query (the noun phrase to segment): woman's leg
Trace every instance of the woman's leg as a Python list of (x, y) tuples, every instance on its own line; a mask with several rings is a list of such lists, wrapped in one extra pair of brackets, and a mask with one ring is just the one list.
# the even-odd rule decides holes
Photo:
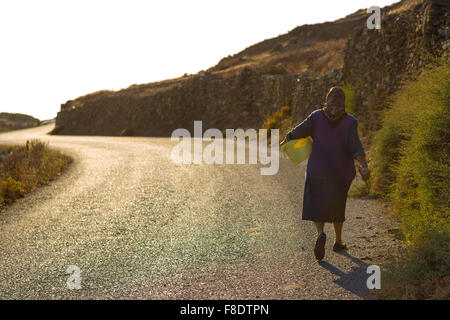
[(322, 233), (324, 230), (324, 224), (325, 224), (324, 222), (320, 222), (314, 221), (314, 223), (316, 227), (318, 234)]
[(334, 224), (333, 222), (335, 233), (335, 242), (339, 244), (343, 244), (342, 237), (343, 222), (335, 222)]
[(318, 234), (318, 237), (314, 248), (314, 252), (316, 259), (320, 261), (324, 258), (325, 254), (325, 250), (326, 236), (324, 232), (324, 222), (320, 222), (314, 221)]

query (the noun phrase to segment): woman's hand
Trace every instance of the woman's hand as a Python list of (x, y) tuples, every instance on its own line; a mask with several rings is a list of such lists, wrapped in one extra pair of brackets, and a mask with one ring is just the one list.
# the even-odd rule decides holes
[(363, 181), (366, 182), (370, 177), (370, 171), (367, 164), (365, 157), (365, 154), (361, 154), (356, 157), (356, 159), (359, 163), (360, 164), (359, 171), (361, 175)]

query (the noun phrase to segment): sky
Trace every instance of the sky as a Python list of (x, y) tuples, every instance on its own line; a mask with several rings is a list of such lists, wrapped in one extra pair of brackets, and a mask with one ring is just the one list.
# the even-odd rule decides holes
[(163, 0), (154, 1), (122, 0), (69, 0), (61, 1), (39, 0), (0, 0), (0, 112), (14, 112), (28, 114), (43, 120), (54, 118), (60, 108), (60, 104), (85, 94), (100, 90), (118, 90), (132, 85), (179, 77), (185, 73), (193, 74), (217, 64), (221, 58), (236, 53), (257, 42), (283, 34), (301, 25), (336, 20), (360, 9), (375, 6), (382, 7), (399, 1), (387, 0), (315, 0), (311, 1), (297, 0), (221, 0), (191, 0), (187, 1)]

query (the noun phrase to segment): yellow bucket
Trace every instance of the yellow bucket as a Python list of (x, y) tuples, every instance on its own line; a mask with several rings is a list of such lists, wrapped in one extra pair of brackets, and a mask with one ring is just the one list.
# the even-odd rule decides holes
[(313, 141), (311, 137), (299, 139), (289, 141), (281, 147), (282, 151), (286, 154), (289, 160), (291, 161), (294, 166), (299, 164), (308, 158), (312, 150), (312, 145)]

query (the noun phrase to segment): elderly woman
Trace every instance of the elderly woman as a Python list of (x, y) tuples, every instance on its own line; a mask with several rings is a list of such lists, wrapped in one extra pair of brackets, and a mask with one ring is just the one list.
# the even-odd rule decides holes
[(313, 147), (308, 161), (304, 193), (302, 219), (314, 221), (318, 234), (314, 251), (317, 260), (322, 260), (325, 254), (325, 248), (326, 236), (324, 232), (324, 223), (334, 223), (335, 237), (334, 251), (346, 250), (346, 246), (342, 240), (342, 230), (345, 219), (345, 208), (348, 191), (352, 181), (356, 175), (354, 159), (358, 161), (362, 167), (360, 171), (363, 180), (367, 181), (370, 174), (365, 157), (365, 153), (357, 132), (357, 120), (345, 112), (345, 95), (342, 89), (338, 87), (332, 87), (327, 94), (324, 107), (311, 113), (307, 118), (288, 133), (285, 138), (286, 142), (290, 140), (304, 138), (309, 136), (313, 137)]

